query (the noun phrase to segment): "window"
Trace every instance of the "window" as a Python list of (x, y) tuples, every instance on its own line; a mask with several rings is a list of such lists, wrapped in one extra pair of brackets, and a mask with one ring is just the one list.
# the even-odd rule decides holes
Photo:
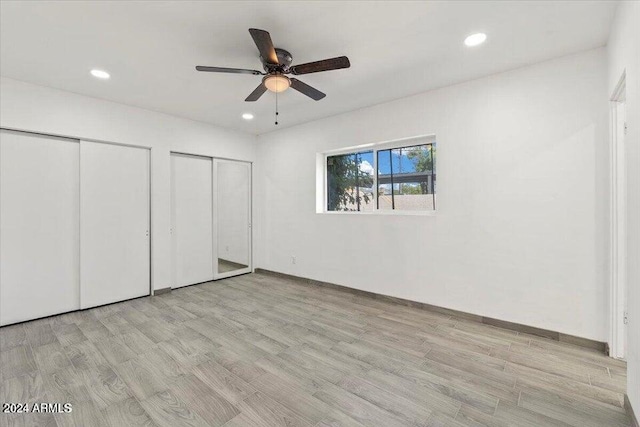
[(436, 145), (433, 139), (424, 137), (415, 140), (410, 144), (406, 142), (401, 146), (397, 143), (381, 144), (377, 149), (326, 156), (326, 211), (333, 211), (431, 211), (436, 209)]
[(374, 182), (373, 151), (368, 151), (327, 157), (326, 169), (327, 173), (327, 211), (373, 211), (374, 191)]
[(417, 145), (377, 151), (377, 185), (378, 191), (377, 208), (381, 210), (435, 210), (435, 149), (434, 144)]

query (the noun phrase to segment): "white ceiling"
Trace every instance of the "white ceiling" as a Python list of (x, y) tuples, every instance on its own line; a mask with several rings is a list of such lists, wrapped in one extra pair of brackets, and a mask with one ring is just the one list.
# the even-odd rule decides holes
[[(194, 71), (194, 65), (203, 65), (260, 69), (257, 50), (248, 32), (251, 26), (269, 31), (276, 46), (290, 50), (295, 64), (347, 54), (352, 64), (350, 69), (300, 76), (301, 80), (325, 92), (328, 96), (318, 103), (291, 89), (279, 96), (281, 128), (391, 100), (567, 54), (605, 45), (617, 2), (608, 1), (578, 1), (362, 2), (151, 2), (80, 2), (2, 2), (0, 12), (0, 75), (7, 77), (207, 122), (224, 127), (259, 134), (274, 130), (275, 94), (268, 92), (256, 103), (242, 101), (260, 82), (260, 76), (204, 73)], [(477, 32), (487, 32), (488, 41), (479, 47), (467, 48), (463, 43), (465, 36)], [(92, 67), (107, 70), (113, 76), (107, 81), (97, 80), (88, 74)], [(240, 115), (251, 111), (257, 118), (245, 122)]]

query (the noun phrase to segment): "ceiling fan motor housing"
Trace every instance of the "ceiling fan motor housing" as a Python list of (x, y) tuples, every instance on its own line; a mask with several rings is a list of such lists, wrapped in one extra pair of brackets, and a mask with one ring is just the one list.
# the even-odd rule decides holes
[(275, 48), (276, 55), (278, 59), (279, 64), (271, 64), (265, 61), (264, 58), (260, 57), (261, 61), (266, 72), (277, 71), (283, 72), (288, 70), (292, 62), (293, 58), (290, 52), (284, 49), (279, 48)]

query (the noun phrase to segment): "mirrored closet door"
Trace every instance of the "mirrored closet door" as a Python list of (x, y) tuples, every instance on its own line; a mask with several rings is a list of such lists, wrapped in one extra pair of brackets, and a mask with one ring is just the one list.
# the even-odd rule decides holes
[(214, 231), (216, 238), (214, 242), (214, 256), (215, 278), (218, 279), (251, 272), (251, 164), (246, 162), (218, 159), (214, 159), (213, 170), (214, 194), (213, 192)]

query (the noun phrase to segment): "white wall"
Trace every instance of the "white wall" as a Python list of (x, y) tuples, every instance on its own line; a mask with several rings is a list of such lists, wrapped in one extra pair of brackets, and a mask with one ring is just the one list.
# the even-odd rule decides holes
[(5, 78), (0, 78), (0, 127), (2, 127), (90, 139), (151, 147), (152, 233), (152, 281), (155, 289), (171, 287), (170, 188), (170, 151), (174, 151), (251, 161), (255, 160), (255, 136), (225, 130), (206, 124), (111, 102)]
[[(602, 341), (607, 339), (608, 221), (608, 147), (605, 49), (598, 49), (266, 134), (258, 137), (257, 195), (260, 243), (257, 267), (278, 271), (548, 329)], [(316, 213), (316, 152), (431, 133), (436, 134), (438, 146), (438, 210), (436, 216), (401, 216)]]
[(637, 416), (640, 416), (640, 6), (639, 2), (626, 1), (619, 4), (607, 48), (608, 56), (608, 96), (612, 94), (622, 74), (626, 71), (626, 107), (628, 130), (625, 140), (627, 159), (626, 167), (627, 173), (627, 276), (629, 317), (627, 354), (628, 368), (627, 386), (629, 399)]

